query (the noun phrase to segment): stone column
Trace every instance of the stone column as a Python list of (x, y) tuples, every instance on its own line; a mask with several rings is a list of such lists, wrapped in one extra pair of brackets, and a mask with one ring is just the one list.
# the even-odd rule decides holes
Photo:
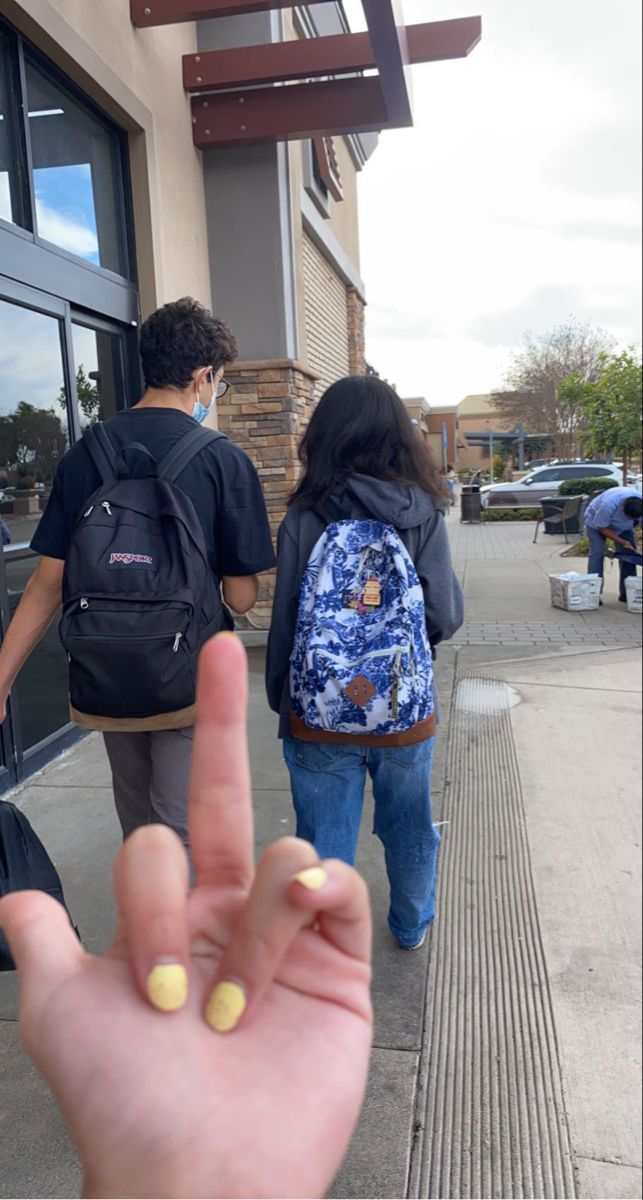
[[(285, 513), (288, 497), (296, 483), (299, 474), (297, 447), (312, 413), (314, 384), (318, 376), (307, 367), (293, 359), (239, 361), (225, 371), (231, 385), (230, 389), (218, 406), (218, 423), (221, 431), (248, 453), (258, 472), (266, 500), (272, 533), (274, 538)], [(241, 627), (267, 629), (270, 624), (275, 577), (274, 572), (266, 572), (261, 576), (259, 598), (251, 612), (237, 622)]]
[(347, 287), (347, 294), (349, 369), (351, 374), (364, 374), (366, 370), (365, 351), (365, 302), (357, 290), (352, 287)]

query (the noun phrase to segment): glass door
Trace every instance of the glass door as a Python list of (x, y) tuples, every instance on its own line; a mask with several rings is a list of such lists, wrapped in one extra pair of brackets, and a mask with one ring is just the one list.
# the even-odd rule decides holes
[(113, 324), (85, 316), (72, 310), (71, 317), (71, 335), (73, 352), (75, 387), (78, 404), (79, 428), (81, 432), (98, 421), (105, 421), (127, 406), (127, 399), (130, 394), (137, 398), (140, 393), (137, 379), (129, 379), (128, 367), (133, 357), (129, 344), (131, 332)]
[[(95, 420), (106, 419), (127, 404), (130, 387), (127, 370), (129, 330), (74, 314), (65, 303), (17, 285), (5, 285), (0, 291), (0, 528), (3, 543), (0, 570), (0, 623), (3, 636), (39, 560), (30, 545), (52, 489), (57, 465), (67, 449)], [(12, 692), (9, 718), (0, 737), (0, 790), (39, 767), (54, 751), (77, 736), (76, 728), (69, 723), (67, 659), (60, 645), (56, 618), (21, 670)]]

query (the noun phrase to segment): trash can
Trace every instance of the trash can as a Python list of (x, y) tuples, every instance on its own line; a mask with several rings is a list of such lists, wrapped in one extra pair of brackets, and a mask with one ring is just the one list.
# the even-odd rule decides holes
[(464, 485), (461, 488), (461, 522), (481, 523), (482, 519), (482, 510), (480, 494), (480, 484)]

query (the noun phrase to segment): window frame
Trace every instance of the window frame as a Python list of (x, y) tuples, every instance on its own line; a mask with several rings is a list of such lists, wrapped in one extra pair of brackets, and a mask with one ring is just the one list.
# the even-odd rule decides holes
[[(137, 289), (136, 254), (127, 133), (119, 127), (33, 44), (2, 17), (0, 29), (7, 35), (14, 79), (19, 91), (11, 105), (12, 96), (8, 97), (11, 114), (11, 127), (18, 130), (20, 159), (26, 168), (26, 179), (21, 177), (21, 210), (29, 222), (29, 229), (0, 218), (0, 250), (12, 248), (6, 238), (17, 238), (62, 260), (100, 282), (114, 284), (129, 291)], [(30, 61), (57, 87), (85, 109), (117, 139), (119, 172), (117, 220), (120, 226), (127, 271), (125, 275), (92, 263), (40, 236), (37, 229), (33, 166), (27, 97), (26, 64)], [(105, 314), (117, 320), (124, 320), (122, 313), (109, 308)]]

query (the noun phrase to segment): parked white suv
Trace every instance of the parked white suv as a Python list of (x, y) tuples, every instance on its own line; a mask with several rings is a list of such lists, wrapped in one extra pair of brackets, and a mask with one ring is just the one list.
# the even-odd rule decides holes
[(481, 503), (484, 508), (494, 507), (511, 508), (537, 508), (544, 497), (558, 494), (561, 484), (568, 480), (595, 477), (611, 478), (621, 486), (623, 479), (622, 468), (615, 464), (561, 462), (543, 467), (531, 472), (517, 482), (492, 484), (481, 488)]

